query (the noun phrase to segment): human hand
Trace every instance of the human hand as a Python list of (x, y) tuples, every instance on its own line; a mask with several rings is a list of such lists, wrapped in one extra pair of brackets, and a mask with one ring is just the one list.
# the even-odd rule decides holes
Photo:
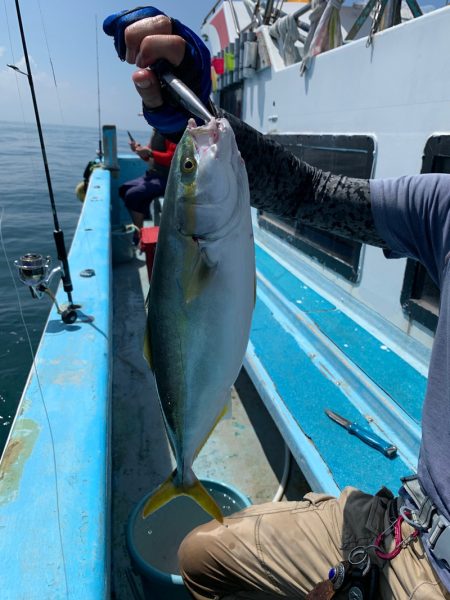
[(114, 37), (115, 48), (120, 58), (140, 68), (131, 77), (143, 101), (143, 113), (148, 123), (163, 134), (174, 134), (184, 129), (190, 116), (184, 108), (172, 105), (160, 85), (156, 71), (162, 67), (161, 59), (171, 64), (173, 73), (189, 86), (205, 105), (207, 104), (211, 90), (210, 65), (210, 53), (200, 38), (187, 27), (175, 19), (170, 18), (156, 8), (146, 7), (114, 14), (105, 19), (103, 26), (105, 33)]
[(136, 149), (136, 152), (140, 158), (146, 161), (148, 161), (151, 157), (152, 159), (153, 154), (150, 148), (146, 147), (140, 147)]

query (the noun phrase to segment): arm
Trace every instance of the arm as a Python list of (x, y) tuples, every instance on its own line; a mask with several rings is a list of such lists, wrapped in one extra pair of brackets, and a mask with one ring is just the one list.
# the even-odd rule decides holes
[(166, 147), (165, 151), (152, 150), (152, 155), (154, 159), (155, 163), (165, 167), (169, 167), (173, 158), (176, 148), (176, 144), (168, 140), (167, 139), (165, 143)]
[(410, 257), (421, 262), (426, 268), (436, 284), (440, 286), (443, 273), (450, 258), (450, 175), (443, 173), (433, 173), (385, 179), (377, 179), (370, 182), (374, 218), (378, 229), (382, 234), (394, 256)]
[(130, 145), (130, 149), (134, 152), (143, 160), (147, 162), (152, 156), (152, 150), (147, 146), (143, 146), (140, 144), (134, 141), (130, 141), (129, 144)]
[[(327, 230), (333, 233), (380, 246), (386, 246), (376, 231), (371, 209), (369, 182), (325, 173), (306, 164), (282, 147), (232, 116), (227, 114), (236, 136), (238, 146), (246, 163), (249, 178), (252, 205), (280, 216), (294, 218), (304, 223)], [(153, 71), (148, 69), (159, 57), (168, 60), (177, 75), (186, 81), (203, 102), (207, 104), (211, 88), (209, 53), (202, 41), (190, 30), (179, 22), (166, 16), (157, 9), (148, 7), (109, 16), (103, 25), (106, 34), (114, 36), (115, 44), (120, 58), (139, 67), (132, 77), (137, 90), (142, 99), (144, 116), (151, 125), (172, 141), (178, 141), (187, 123), (188, 113), (166, 102), (157, 77)]]
[(371, 209), (369, 181), (334, 175), (313, 167), (302, 161), (278, 143), (267, 138), (232, 115), (224, 113), (234, 130), (238, 146), (245, 161), (249, 179), (252, 205), (281, 217), (295, 218), (305, 224), (326, 230), (332, 233), (366, 243), (386, 248), (386, 244), (377, 232)]

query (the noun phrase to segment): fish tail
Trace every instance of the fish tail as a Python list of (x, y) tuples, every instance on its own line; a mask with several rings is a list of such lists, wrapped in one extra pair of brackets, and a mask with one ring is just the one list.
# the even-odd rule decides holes
[(142, 512), (142, 517), (146, 518), (174, 498), (178, 496), (185, 495), (190, 497), (198, 503), (204, 511), (211, 515), (215, 519), (221, 523), (223, 522), (223, 516), (221, 510), (216, 502), (197, 478), (193, 472), (190, 473), (191, 484), (182, 486), (177, 486), (175, 481), (177, 474), (176, 468), (168, 479), (159, 486), (146, 502)]
[(201, 483), (194, 475), (194, 483), (188, 487), (185, 493), (196, 501), (200, 505), (203, 510), (209, 514), (215, 519), (221, 523), (223, 523), (223, 516), (220, 508), (216, 502)]

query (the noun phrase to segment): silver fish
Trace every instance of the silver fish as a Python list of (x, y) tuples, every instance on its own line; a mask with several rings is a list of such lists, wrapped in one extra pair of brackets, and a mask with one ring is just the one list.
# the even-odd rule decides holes
[(170, 444), (176, 459), (176, 468), (166, 481), (155, 490), (144, 507), (143, 516), (147, 516), (174, 497), (180, 495), (189, 495), (217, 520), (222, 521), (220, 508), (199, 481), (192, 470), (194, 460), (226, 409), (231, 389), (239, 373), (248, 342), (255, 297), (255, 257), (247, 174), (231, 127), (226, 119), (213, 119), (209, 124), (199, 127), (191, 120), (177, 148), (168, 179), (150, 288), (145, 353), (155, 376), (160, 403)]

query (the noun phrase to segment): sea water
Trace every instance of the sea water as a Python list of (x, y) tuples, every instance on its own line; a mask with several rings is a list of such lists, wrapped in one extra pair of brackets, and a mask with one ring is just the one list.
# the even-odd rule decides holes
[[(32, 299), (29, 290), (18, 281), (14, 260), (28, 252), (50, 255), (54, 266), (57, 262), (53, 238), (54, 227), (43, 163), (35, 124), (0, 122), (0, 213), (2, 217), (2, 234), (5, 248), (0, 248), (0, 456), (5, 444), (28, 373), (32, 364), (32, 354), (37, 348), (50, 308), (50, 302), (47, 296), (39, 300)], [(64, 233), (68, 251), (73, 237), (82, 205), (75, 195), (75, 187), (82, 179), (84, 168), (89, 161), (95, 159), (98, 145), (98, 129), (86, 127), (53, 125), (43, 124), (43, 128), (48, 161), (60, 226)], [(118, 152), (129, 152), (126, 131), (118, 130)], [(141, 142), (148, 142), (148, 131), (140, 134)], [(76, 302), (76, 288), (73, 298)], [(25, 324), (22, 322), (21, 309)], [(32, 350), (28, 341), (29, 334)], [(14, 283), (18, 286), (17, 292)]]

